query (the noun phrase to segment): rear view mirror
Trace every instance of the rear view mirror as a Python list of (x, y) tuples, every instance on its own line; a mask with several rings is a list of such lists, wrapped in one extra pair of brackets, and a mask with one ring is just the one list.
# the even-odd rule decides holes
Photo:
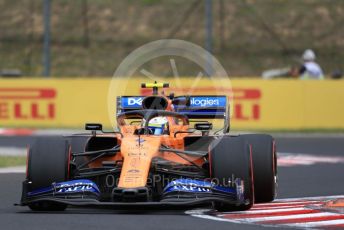
[(196, 123), (194, 126), (195, 129), (201, 131), (207, 131), (211, 130), (213, 126), (212, 123), (206, 122), (202, 123)]
[(98, 131), (102, 131), (102, 124), (94, 123), (86, 123), (85, 126), (85, 130)]
[(210, 130), (214, 127), (213, 126), (212, 123), (207, 122), (203, 122), (201, 123), (196, 123), (194, 126), (195, 129), (200, 131), (202, 132), (202, 136), (208, 135)]

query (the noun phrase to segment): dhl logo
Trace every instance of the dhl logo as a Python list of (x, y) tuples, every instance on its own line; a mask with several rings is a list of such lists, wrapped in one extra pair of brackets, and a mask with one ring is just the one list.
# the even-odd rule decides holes
[(49, 88), (0, 88), (0, 120), (8, 120), (12, 119), (21, 120), (51, 120), (55, 118), (56, 114), (55, 102), (54, 100), (57, 94), (55, 89)]
[[(230, 101), (233, 101), (233, 110), (232, 119), (238, 121), (258, 121), (261, 116), (261, 108), (260, 104), (261, 94), (261, 90), (254, 88), (231, 88), (233, 89), (222, 87), (198, 87), (193, 89), (187, 88), (170, 88), (165, 91), (165, 94), (172, 92), (176, 93), (178, 95), (197, 95), (214, 94), (216, 91), (216, 94), (221, 94), (228, 95)], [(151, 93), (151, 89), (147, 89), (143, 88), (141, 91), (141, 95), (148, 95)]]

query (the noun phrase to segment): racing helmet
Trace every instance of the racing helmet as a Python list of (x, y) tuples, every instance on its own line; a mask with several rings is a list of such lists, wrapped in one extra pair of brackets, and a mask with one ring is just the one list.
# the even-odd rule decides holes
[(167, 128), (168, 121), (166, 117), (155, 117), (149, 121), (148, 128), (152, 131), (154, 135), (160, 135), (164, 134), (164, 132)]

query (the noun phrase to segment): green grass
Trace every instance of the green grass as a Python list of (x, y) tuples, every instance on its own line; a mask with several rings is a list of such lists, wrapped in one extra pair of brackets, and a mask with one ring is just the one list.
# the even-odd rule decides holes
[[(344, 0), (338, 0), (277, 0), (245, 1), (241, 0), (223, 1), (223, 7), (221, 1), (213, 0), (213, 52), (231, 76), (260, 75), (263, 70), (271, 68), (280, 68), (293, 65), (298, 66), (300, 57), (304, 49), (313, 48), (318, 55), (318, 61), (327, 74), (336, 69), (344, 69), (344, 49), (342, 23), (344, 19)], [(192, 13), (187, 13), (194, 1), (174, 0), (124, 0), (120, 1), (102, 0), (87, 1), (87, 21), (83, 15), (84, 1), (78, 0), (74, 1), (61, 0), (52, 2), (51, 35), (52, 39), (51, 56), (51, 75), (56, 76), (111, 76), (116, 68), (129, 53), (147, 42), (165, 38), (183, 39), (204, 46), (204, 3), (202, 0)], [(42, 72), (42, 0), (23, 1), (15, 0), (10, 1), (0, 0), (0, 5), (3, 10), (0, 16), (0, 69), (20, 69), (24, 75), (40, 76)], [(166, 76), (171, 75), (169, 62), (152, 65), (149, 72)], [(177, 62), (180, 75), (186, 75), (193, 72), (193, 67), (184, 62), (181, 64)], [(175, 34), (171, 33), (180, 25)], [(221, 34), (221, 20), (223, 30)], [(223, 15), (221, 19), (221, 8)]]
[(22, 166), (26, 165), (26, 156), (0, 156), (0, 167), (5, 167), (18, 166)]

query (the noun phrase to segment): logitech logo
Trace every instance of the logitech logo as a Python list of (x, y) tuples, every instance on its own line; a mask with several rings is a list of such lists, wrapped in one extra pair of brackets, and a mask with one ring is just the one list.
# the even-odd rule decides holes
[(191, 101), (191, 106), (199, 106), (203, 107), (214, 106), (219, 106), (220, 104), (219, 99), (213, 98), (192, 98)]

